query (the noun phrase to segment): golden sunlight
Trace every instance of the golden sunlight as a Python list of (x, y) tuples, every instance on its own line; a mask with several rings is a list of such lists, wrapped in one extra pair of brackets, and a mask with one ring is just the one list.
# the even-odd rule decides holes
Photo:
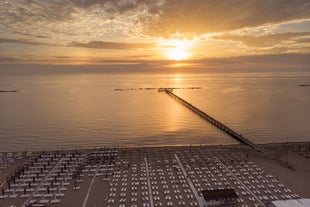
[(190, 49), (193, 45), (193, 41), (188, 40), (184, 40), (172, 39), (170, 40), (165, 40), (161, 42), (161, 44), (163, 47), (164, 53), (167, 58), (171, 60), (184, 60), (188, 59), (191, 55), (191, 53)]

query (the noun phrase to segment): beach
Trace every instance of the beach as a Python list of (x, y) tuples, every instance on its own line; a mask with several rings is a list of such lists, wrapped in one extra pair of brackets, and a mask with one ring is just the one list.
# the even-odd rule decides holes
[[(9, 154), (12, 160), (8, 162), (7, 167), (2, 166), (0, 177), (4, 194), (1, 194), (0, 202), (2, 207), (13, 205), (22, 206), (35, 202), (50, 206), (130, 206), (203, 206), (205, 202), (200, 192), (204, 190), (234, 189), (238, 196), (237, 202), (232, 206), (264, 206), (274, 200), (281, 200), (305, 198), (310, 198), (310, 174), (309, 143), (284, 143), (261, 145), (277, 159), (269, 158), (244, 145), (188, 146), (141, 148), (101, 148), (72, 151), (35, 152), (21, 153), (18, 158), (16, 153)], [(2, 153), (3, 158), (9, 153)], [(8, 189), (8, 180), (11, 184)]]

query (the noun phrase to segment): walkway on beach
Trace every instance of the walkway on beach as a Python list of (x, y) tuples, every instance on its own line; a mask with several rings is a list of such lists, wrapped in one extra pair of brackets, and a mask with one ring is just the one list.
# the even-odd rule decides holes
[(270, 156), (269, 152), (262, 147), (252, 142), (248, 139), (246, 138), (242, 135), (236, 132), (232, 129), (226, 125), (222, 123), (206, 113), (202, 111), (188, 102), (173, 93), (171, 89), (164, 89), (164, 92), (176, 100), (204, 119), (223, 131), (240, 142), (249, 146), (259, 152), (267, 156)]

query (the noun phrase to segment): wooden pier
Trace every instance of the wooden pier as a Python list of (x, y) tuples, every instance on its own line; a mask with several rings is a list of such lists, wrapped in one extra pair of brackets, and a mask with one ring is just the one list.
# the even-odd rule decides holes
[(241, 134), (238, 133), (226, 125), (222, 123), (206, 113), (202, 111), (188, 102), (173, 93), (173, 91), (169, 89), (165, 89), (166, 94), (167, 94), (175, 99), (195, 113), (204, 119), (223, 131), (240, 142), (249, 146), (259, 152), (267, 156), (270, 156), (269, 152), (259, 145), (256, 144), (252, 142)]

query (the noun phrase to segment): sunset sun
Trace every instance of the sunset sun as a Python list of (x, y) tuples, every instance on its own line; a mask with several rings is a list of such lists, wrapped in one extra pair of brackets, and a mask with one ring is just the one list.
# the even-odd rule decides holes
[(164, 47), (163, 52), (168, 60), (186, 60), (190, 58), (191, 54), (191, 50), (190, 50), (193, 45), (193, 42), (188, 40), (184, 40), (173, 39), (169, 40), (166, 40), (162, 42), (162, 44)]

